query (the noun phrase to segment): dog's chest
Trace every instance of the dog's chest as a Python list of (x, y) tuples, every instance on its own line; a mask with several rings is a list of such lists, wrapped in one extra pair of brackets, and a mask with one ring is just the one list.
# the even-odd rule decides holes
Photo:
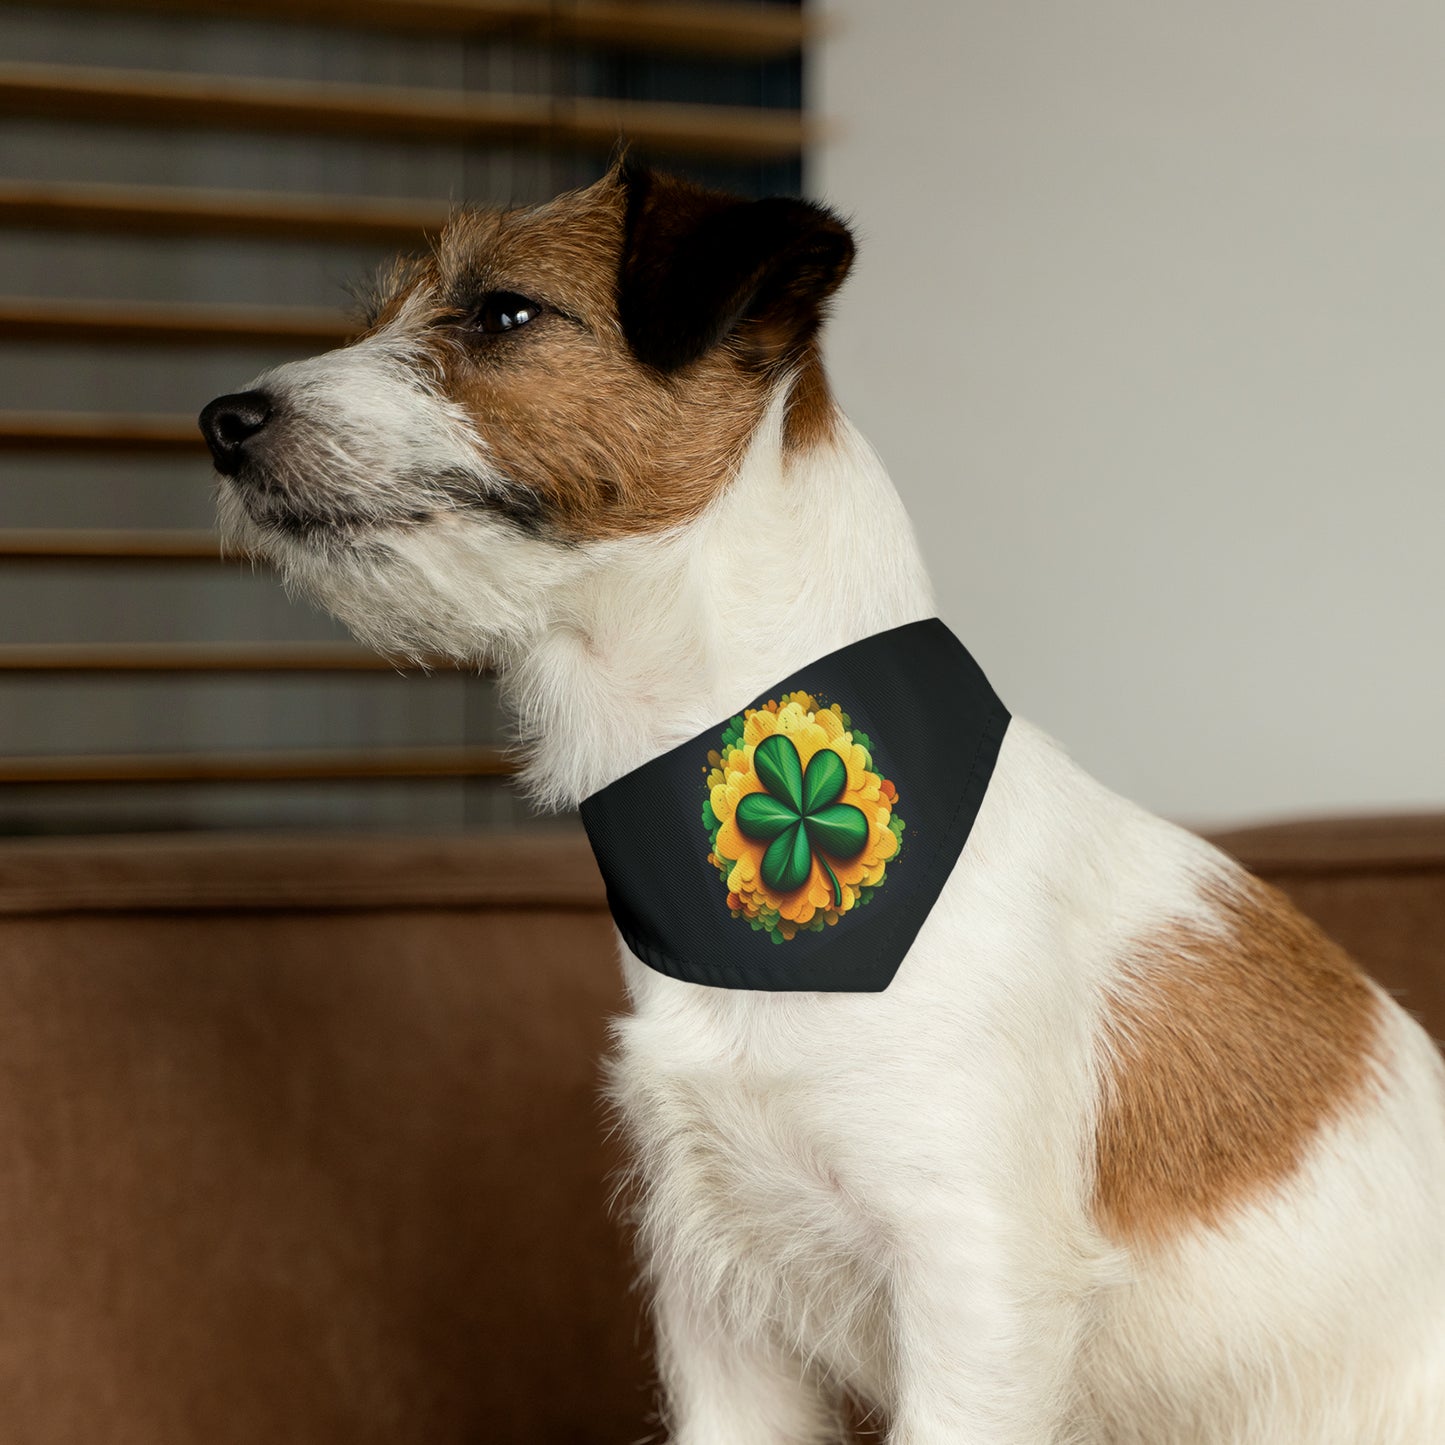
[(741, 1327), (764, 1329), (826, 1367), (853, 1380), (876, 1378), (882, 1327), (884, 1249), (854, 1180), (846, 1176), (839, 1121), (847, 1112), (844, 1100), (801, 1072), (763, 1072), (748, 1056), (691, 1060), (646, 1019), (632, 1019), (620, 1028), (622, 1046), (614, 1066), (615, 1093), (634, 1144), (642, 1181), (641, 1210), (648, 1253), (664, 1252), (693, 1279), (712, 1281), (716, 1304)]

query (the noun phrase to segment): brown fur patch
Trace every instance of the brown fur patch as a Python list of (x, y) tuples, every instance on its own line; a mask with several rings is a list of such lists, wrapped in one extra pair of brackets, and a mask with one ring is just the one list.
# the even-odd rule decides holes
[(787, 408), (784, 438), (785, 447), (789, 452), (798, 453), (829, 442), (834, 438), (837, 421), (836, 405), (816, 346), (810, 345), (798, 370)]
[[(653, 532), (685, 523), (702, 511), (729, 483), (763, 414), (777, 373), (758, 366), (741, 338), (725, 341), (679, 372), (666, 375), (636, 360), (623, 335), (616, 296), (627, 200), (616, 172), (592, 187), (527, 210), (460, 212), (446, 229), (431, 260), (417, 267), (379, 305), (380, 324), (392, 323), (417, 336), (431, 356), (444, 391), (473, 417), (491, 463), (514, 487), (541, 524), (566, 539), (589, 540)], [(832, 404), (816, 353), (810, 348), (788, 416), (789, 447), (820, 441), (829, 433)], [(539, 317), (512, 333), (483, 338), (465, 325), (470, 307), (494, 290), (516, 292), (543, 304)]]
[(675, 379), (659, 376), (632, 358), (617, 321), (616, 284), (622, 221), (620, 198), (611, 190), (594, 190), (533, 211), (474, 217), (451, 233), (441, 254), (443, 293), (475, 284), (534, 296), (552, 308), (516, 335), (476, 350), (453, 345), (444, 360), (447, 391), (476, 417), (491, 458), (506, 477), (536, 495), (548, 520), (567, 536), (593, 538), (659, 530), (688, 521), (704, 508), (729, 481), (762, 414), (767, 390), (721, 347)]
[(1192, 1224), (1219, 1225), (1231, 1211), (1281, 1185), (1297, 1170), (1317, 1132), (1363, 1097), (1373, 1072), (1372, 1050), (1379, 1026), (1379, 1000), (1353, 962), (1276, 890), (1243, 873), (1210, 894), (1222, 925), (1218, 932), (1180, 922), (1138, 942), (1128, 982), (1115, 993), (1105, 1022), (1106, 1072), (1096, 1137), (1095, 1215), (1110, 1235), (1129, 1242), (1158, 1244)]

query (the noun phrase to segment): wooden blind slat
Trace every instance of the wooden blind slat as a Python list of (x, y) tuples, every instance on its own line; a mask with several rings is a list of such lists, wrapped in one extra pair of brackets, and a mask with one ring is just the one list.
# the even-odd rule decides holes
[(69, 412), (0, 412), (0, 451), (53, 451), (114, 453), (203, 454), (205, 447), (195, 417), (180, 415), (104, 414)]
[[(569, 7), (557, 6), (554, 0), (537, 0), (524, 8), (532, 13), (520, 21), (560, 42), (631, 48), (654, 48), (716, 57), (777, 58), (797, 54), (811, 37), (813, 28), (801, 8), (781, 5), (679, 4), (672, 0), (650, 3), (640, 0), (584, 0)], [(446, 9), (466, 5), (469, 0), (457, 0)]]
[(326, 241), (394, 247), (417, 245), (425, 235), (440, 232), (448, 217), (449, 208), (423, 203), (353, 197), (335, 198), (255, 192), (0, 180), (0, 224), (13, 227), (126, 234), (232, 236), (308, 243)]
[(328, 308), (231, 306), (0, 297), (0, 340), (80, 342), (87, 345), (104, 343), (230, 345), (326, 349), (340, 344), (360, 329), (344, 314)]
[(222, 556), (218, 537), (211, 531), (194, 530), (76, 529), (0, 529), (0, 561), (178, 561), (191, 562), (250, 561), (249, 557)]
[(505, 751), (491, 746), (397, 748), (373, 750), (286, 750), (247, 752), (0, 756), (0, 783), (21, 784), (137, 783), (225, 783), (491, 777), (511, 776), (517, 769)]
[(727, 159), (789, 158), (798, 155), (811, 137), (801, 114), (791, 111), (570, 97), (479, 94), (423, 88), (393, 88), (312, 81), (303, 82), (26, 63), (0, 64), (0, 113), (63, 120), (236, 131), (379, 137), (394, 140), (506, 144), (608, 150), (623, 136), (661, 151)]
[[(555, 0), (248, 0), (243, 10), (247, 19), (279, 20), (352, 28), (461, 36), (508, 38), (545, 43), (673, 51), (711, 57), (766, 58), (796, 54), (809, 37), (810, 26), (798, 8), (717, 2), (680, 4), (673, 0), (573, 0), (560, 6)], [(68, 8), (237, 17), (236, 0), (49, 0)]]
[(393, 661), (348, 643), (239, 643), (0, 644), (0, 674), (153, 673), (350, 673), (399, 672), (409, 670), (408, 663)]
[[(446, 90), (0, 62), (0, 115), (117, 126), (607, 151), (622, 137), (653, 151), (729, 160), (793, 159), (817, 134), (797, 111), (543, 95), (503, 95)], [(763, 57), (797, 53), (806, 31), (799, 11), (709, 0), (683, 5), (664, 0), (343, 0), (252, 0), (243, 18), (470, 36), (502, 35), (534, 42), (672, 49), (700, 55)], [(445, 208), (423, 202), (199, 190), (0, 181), (0, 225), (144, 235), (223, 235), (387, 245), (413, 245), (445, 223)], [(501, 777), (516, 771), (506, 750), (488, 745), (389, 748), (0, 756), (0, 782), (20, 785), (280, 782)], [(319, 310), (0, 298), (0, 340), (328, 347), (344, 339), (349, 329), (338, 313)], [(347, 643), (0, 644), (0, 675), (79, 674), (382, 673), (398, 665)], [(0, 449), (205, 456), (194, 417), (63, 412), (0, 413)], [(0, 531), (0, 560), (214, 560), (217, 542), (206, 532)], [(233, 0), (51, 0), (56, 6), (238, 17)]]

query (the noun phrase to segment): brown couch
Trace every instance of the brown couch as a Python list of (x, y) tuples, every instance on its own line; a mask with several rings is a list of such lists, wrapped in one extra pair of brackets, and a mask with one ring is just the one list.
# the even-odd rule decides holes
[[(28, 1445), (398, 1445), (625, 1444), (655, 1430), (644, 1332), (625, 1250), (604, 1206), (612, 1167), (596, 1090), (608, 1015), (622, 1004), (600, 887), (579, 837), (388, 840), (209, 837), (0, 843), (0, 1439)], [(1445, 816), (1303, 823), (1235, 832), (1220, 841), (1291, 893), (1440, 1034), (1445, 1034)]]

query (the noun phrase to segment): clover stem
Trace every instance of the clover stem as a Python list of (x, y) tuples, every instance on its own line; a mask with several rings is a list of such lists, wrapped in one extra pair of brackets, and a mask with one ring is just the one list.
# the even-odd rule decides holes
[(820, 852), (816, 854), (818, 861), (829, 879), (834, 893), (835, 908), (842, 909), (841, 887), (836, 875)]

